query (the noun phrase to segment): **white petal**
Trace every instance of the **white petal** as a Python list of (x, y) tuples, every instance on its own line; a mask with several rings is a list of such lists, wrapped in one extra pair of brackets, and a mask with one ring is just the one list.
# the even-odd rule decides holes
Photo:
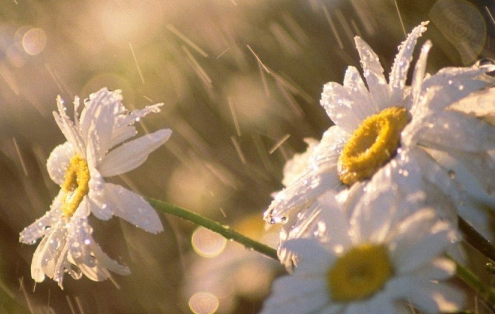
[(81, 114), (80, 125), (82, 137), (85, 143), (88, 144), (92, 140), (98, 159), (103, 158), (110, 147), (112, 134), (113, 129), (117, 122), (118, 117), (123, 111), (121, 91), (108, 91), (105, 87), (96, 93), (90, 95), (89, 101), (85, 102), (85, 107)]
[(401, 231), (393, 240), (393, 244), (396, 248), (391, 253), (394, 264), (397, 270), (400, 274), (404, 274), (416, 270), (441, 255), (454, 242), (455, 234), (450, 225), (444, 222), (438, 221), (434, 224), (435, 218), (431, 211), (425, 209), (414, 214), (400, 226)]
[(284, 243), (284, 247), (288, 250), (292, 252), (297, 256), (298, 264), (298, 269), (302, 269), (303, 267), (316, 269), (315, 271), (328, 268), (335, 259), (335, 256), (322, 246), (324, 245), (320, 243), (316, 239), (302, 238), (300, 239), (293, 239), (288, 241)]
[(483, 74), (488, 71), (486, 68), (479, 68), (475, 66), (470, 68), (445, 68), (441, 70), (436, 74), (424, 80), (422, 86), (422, 94), (424, 105), (434, 111), (442, 110), (460, 100), (473, 92), (495, 84), (495, 79)]
[(417, 278), (421, 278), (429, 280), (445, 280), (450, 278), (455, 275), (456, 269), (456, 264), (450, 259), (441, 257), (434, 260), (429, 264), (428, 264), (423, 267), (418, 269), (409, 275)]
[(109, 149), (129, 139), (138, 133), (133, 126), (133, 124), (150, 113), (156, 113), (160, 112), (160, 107), (164, 105), (161, 103), (150, 106), (148, 106), (143, 109), (137, 109), (128, 114), (124, 114), (123, 116), (119, 116), (118, 121), (114, 128), (112, 135), (111, 142)]
[(43, 238), (38, 246), (34, 252), (31, 264), (31, 276), (34, 281), (38, 282), (42, 282), (45, 278), (45, 274), (43, 270), (42, 263), (42, 261), (46, 247), (46, 242), (48, 241), (48, 237), (44, 237), (46, 238)]
[(352, 107), (354, 106), (353, 99), (348, 89), (335, 82), (330, 82), (324, 85), (324, 89), (321, 98), (321, 104), (334, 124), (345, 130), (349, 133), (351, 133), (358, 128), (362, 119), (358, 116), (357, 111)]
[(321, 223), (325, 224), (325, 241), (326, 245), (331, 247), (335, 250), (342, 250), (342, 248), (351, 245), (351, 239), (349, 234), (350, 228), (347, 215), (342, 207), (337, 201), (333, 193), (329, 192), (318, 199), (321, 209), (320, 217)]
[(417, 106), (420, 99), (422, 89), (422, 85), (425, 75), (426, 68), (427, 64), (427, 59), (430, 48), (431, 49), (432, 45), (431, 41), (427, 41), (422, 47), (421, 51), (420, 56), (417, 62), (414, 70), (411, 91), (412, 98), (411, 113), (413, 117), (417, 116), (417, 115), (421, 114), (421, 110), (425, 111), (429, 109), (424, 106)]
[(104, 190), (105, 182), (102, 176), (96, 168), (89, 166), (90, 173), (91, 179), (90, 177), (89, 185), (88, 204), (91, 211), (97, 218), (103, 220), (107, 220), (111, 218), (113, 214), (111, 209), (107, 206), (104, 194)]
[(64, 176), (71, 159), (75, 154), (74, 148), (70, 142), (64, 142), (66, 143), (57, 146), (51, 153), (48, 159), (47, 163), (47, 167), (50, 178), (56, 183), (60, 185), (64, 182)]
[(495, 163), (486, 153), (482, 152), (476, 154), (453, 151), (449, 154), (438, 150), (429, 150), (430, 155), (443, 167), (449, 172), (467, 194), (468, 199), (478, 205), (483, 205), (487, 207), (491, 207), (495, 206), (495, 198), (492, 179), (495, 174)]
[(75, 127), (73, 123), (67, 115), (65, 111), (66, 110), (63, 104), (62, 100), (59, 95), (57, 98), (57, 104), (59, 113), (53, 112), (54, 117), (57, 124), (64, 135), (66, 137), (67, 141), (71, 143), (75, 151), (82, 156), (85, 157), (84, 143), (79, 132)]
[(107, 279), (110, 275), (109, 270), (124, 275), (130, 274), (130, 270), (126, 267), (119, 264), (107, 256), (96, 243), (92, 236), (92, 228), (88, 225), (87, 217), (90, 211), (88, 207), (87, 198), (81, 204), (78, 210), (71, 219), (71, 226), (69, 230), (70, 245), (69, 256), (69, 260), (80, 269), (85, 276), (94, 281), (101, 281)]
[(113, 215), (111, 208), (105, 203), (105, 198), (102, 196), (98, 197), (88, 197), (88, 204), (92, 213), (94, 214), (94, 216), (101, 220), (106, 220), (110, 219)]
[(389, 77), (390, 81), (389, 85), (392, 93), (391, 98), (393, 103), (401, 104), (404, 93), (404, 88), (407, 77), (407, 75), (412, 58), (412, 56), (417, 40), (426, 30), (426, 26), (429, 22), (423, 22), (418, 26), (414, 28), (412, 32), (408, 35), (407, 39), (400, 45), (398, 54), (396, 56)]
[(136, 168), (146, 161), (147, 158), (150, 153), (155, 150), (168, 140), (172, 132), (170, 129), (163, 129), (151, 134), (147, 135), (126, 143), (121, 146), (114, 149), (106, 156), (99, 168), (100, 173), (105, 177), (113, 176), (125, 173)]
[(151, 233), (157, 233), (163, 231), (163, 227), (159, 217), (156, 212), (141, 196), (118, 185), (107, 183), (104, 186), (104, 195), (107, 205), (112, 211), (114, 215), (118, 216), (134, 225)]
[(370, 94), (364, 83), (358, 70), (354, 66), (349, 66), (346, 72), (344, 79), (344, 87), (348, 90), (350, 95), (352, 99), (352, 109), (354, 113), (358, 116), (361, 121), (365, 119), (370, 116), (379, 112), (378, 108), (374, 107), (371, 99)]
[(45, 275), (51, 278), (55, 277), (60, 269), (56, 267), (62, 265), (66, 257), (63, 250), (66, 244), (67, 234), (65, 227), (65, 221), (59, 220), (56, 224), (52, 225), (50, 231), (45, 236), (36, 250), (35, 254), (33, 256), (33, 260), (31, 268), (32, 277), (37, 281), (42, 281)]
[(264, 305), (264, 309), (262, 313), (283, 313), (306, 314), (313, 313), (325, 307), (328, 301), (328, 294), (325, 280), (321, 278), (311, 280), (303, 279), (293, 276), (286, 276), (276, 280), (273, 285), (273, 290), (272, 294), (267, 300)]
[(61, 204), (62, 192), (60, 192), (54, 199), (51, 205), (50, 210), (45, 213), (45, 215), (38, 219), (33, 223), (29, 226), (24, 229), (20, 234), (20, 242), (28, 244), (31, 244), (39, 238), (46, 235), (50, 232), (50, 228), (57, 223), (60, 218), (62, 214), (61, 209)]
[(358, 37), (355, 37), (355, 41), (360, 57), (365, 77), (371, 96), (371, 98), (377, 111), (380, 111), (391, 106), (398, 105), (390, 103), (390, 93), (387, 82), (383, 74), (384, 71), (381, 65), (378, 57), (369, 46), (368, 44)]
[(310, 164), (310, 158), (319, 142), (317, 140), (310, 138), (305, 138), (304, 140), (308, 145), (307, 150), (300, 154), (296, 154), (289, 160), (288, 160), (284, 166), (283, 172), (284, 176), (282, 182), (283, 185), (287, 187), (293, 183), (303, 172)]
[(334, 314), (341, 313), (341, 310), (346, 306), (342, 304), (332, 304), (330, 305), (329, 305), (322, 310), (318, 312), (315, 313), (319, 314)]
[(320, 195), (329, 190), (339, 190), (343, 188), (336, 172), (337, 162), (340, 152), (345, 144), (346, 136), (344, 131), (338, 127), (334, 126), (329, 129), (323, 136), (322, 140), (319, 145), (315, 148), (313, 154), (309, 159), (309, 165), (303, 172), (300, 177), (289, 186), (277, 194), (264, 215), (264, 220), (277, 222), (287, 216), (290, 211), (294, 210), (298, 211), (306, 208), (310, 208), (312, 204)]
[(434, 114), (422, 121), (422, 128), (418, 130), (416, 135), (418, 144), (438, 150), (449, 151), (450, 149), (470, 152), (486, 151), (495, 148), (495, 127), (488, 123), (480, 119), (468, 116), (465, 114), (452, 111), (442, 111), (444, 112)]
[(422, 283), (413, 284), (411, 293), (408, 296), (411, 303), (421, 311), (427, 313), (451, 313), (461, 310), (464, 303), (464, 294), (459, 290), (449, 285), (430, 282), (420, 282)]

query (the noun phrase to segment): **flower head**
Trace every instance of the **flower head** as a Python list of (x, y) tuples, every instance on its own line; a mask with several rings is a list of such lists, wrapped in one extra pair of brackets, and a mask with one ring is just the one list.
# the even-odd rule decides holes
[(355, 314), (374, 313), (402, 313), (408, 302), (421, 311), (427, 313), (453, 312), (459, 310), (463, 302), (463, 295), (454, 288), (440, 281), (450, 278), (455, 272), (455, 263), (441, 256), (455, 238), (455, 232), (449, 223), (439, 220), (432, 208), (421, 208), (410, 214), (395, 210), (393, 206), (377, 209), (364, 206), (355, 209), (349, 220), (344, 209), (340, 208), (331, 194), (322, 196), (317, 203), (324, 209), (325, 216), (322, 220), (325, 226), (324, 236), (319, 241), (315, 238), (293, 239), (283, 243), (284, 248), (295, 254), (297, 262), (293, 275), (283, 277), (275, 281), (272, 290), (272, 294), (265, 303), (262, 314), (274, 314), (351, 313)]
[(32, 276), (38, 283), (44, 280), (45, 275), (59, 282), (61, 287), (64, 272), (68, 272), (79, 278), (81, 272), (91, 279), (97, 281), (106, 279), (109, 275), (109, 270), (122, 274), (128, 274), (130, 269), (119, 265), (105, 255), (91, 237), (92, 229), (88, 223), (87, 218), (91, 213), (100, 219), (106, 220), (116, 215), (151, 233), (156, 233), (163, 230), (160, 219), (152, 207), (140, 196), (118, 185), (105, 182), (104, 177), (109, 177), (125, 173), (138, 167), (146, 160), (149, 154), (160, 146), (170, 137), (171, 131), (166, 128), (130, 141), (137, 133), (133, 124), (149, 113), (159, 111), (160, 104), (129, 112), (123, 106), (120, 91), (110, 91), (102, 89), (85, 100), (80, 119), (78, 114), (79, 102), (77, 97), (74, 102), (74, 120), (69, 119), (60, 96), (57, 100), (58, 113), (54, 112), (55, 121), (68, 141), (58, 146), (51, 153), (47, 163), (48, 172), (51, 179), (62, 188), (54, 200), (50, 210), (41, 218), (20, 233), (20, 242), (32, 244), (39, 238), (43, 238), (33, 257), (32, 268)]
[[(480, 119), (455, 109), (451, 106), (462, 101), (471, 94), (495, 85), (495, 79), (485, 74), (495, 69), (494, 65), (476, 65), (464, 68), (446, 68), (431, 76), (425, 75), (426, 61), (431, 44), (427, 42), (423, 47), (415, 67), (411, 86), (405, 86), (415, 44), (426, 28), (426, 22), (415, 28), (400, 47), (387, 81), (378, 57), (359, 36), (355, 39), (366, 81), (365, 85), (358, 70), (352, 66), (347, 69), (343, 85), (333, 82), (325, 84), (321, 104), (335, 125), (325, 132), (319, 145), (315, 147), (310, 164), (293, 183), (277, 195), (265, 214), (266, 221), (287, 221), (288, 225), (284, 230), (299, 230), (282, 236), (282, 238), (293, 238), (311, 230), (305, 219), (289, 219), (293, 217), (314, 216), (316, 199), (329, 189), (339, 194), (338, 199), (345, 203), (352, 203), (363, 195), (384, 185), (391, 188), (390, 197), (404, 197), (411, 188), (425, 190), (427, 203), (440, 210), (441, 216), (455, 222), (457, 211), (487, 236), (489, 232), (487, 207), (495, 205), (494, 185), (486, 182), (482, 174), (487, 171), (495, 176), (495, 161), (488, 151), (495, 149), (495, 127)], [(465, 181), (457, 179), (456, 172), (466, 174), (461, 177), (470, 179)]]

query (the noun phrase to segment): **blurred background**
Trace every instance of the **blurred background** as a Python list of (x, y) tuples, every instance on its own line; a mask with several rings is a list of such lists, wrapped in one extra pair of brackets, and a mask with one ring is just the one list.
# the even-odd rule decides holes
[(57, 94), (70, 103), (76, 94), (83, 99), (103, 87), (122, 90), (126, 108), (133, 109), (160, 102), (165, 104), (161, 113), (147, 116), (139, 126), (141, 134), (163, 128), (171, 128), (174, 133), (170, 140), (150, 156), (145, 164), (132, 172), (112, 180), (141, 194), (176, 204), (228, 225), (245, 234), (276, 247), (277, 230), (266, 228), (261, 215), (271, 201), (271, 194), (282, 188), (282, 170), (286, 160), (305, 149), (304, 137), (319, 138), (332, 123), (318, 103), (323, 84), (329, 81), (341, 82), (347, 65), (360, 66), (353, 38), (358, 35), (364, 38), (379, 55), (385, 69), (390, 69), (397, 47), (413, 27), (426, 20), (432, 21), (419, 44), (430, 38), (433, 44), (427, 71), (434, 72), (442, 67), (472, 65), (478, 58), (495, 58), (495, 5), (494, 1), (432, 0), (351, 0), (76, 0), (70, 1), (0, 0), (0, 286), (12, 296), (0, 301), (0, 313), (12, 313), (17, 302), (34, 313), (258, 313), (274, 277), (283, 272), (277, 263), (177, 218), (160, 214), (166, 231), (154, 236), (116, 218), (105, 223), (91, 218), (95, 238), (109, 256), (130, 267), (132, 274), (126, 277), (115, 275), (114, 280), (97, 283), (84, 278), (75, 281), (66, 274), (63, 291), (50, 278), (36, 285), (30, 275), (30, 262), (36, 247), (18, 243), (19, 232), (46, 211), (59, 188), (48, 176), (45, 165), (51, 149), (65, 141), (52, 116)]

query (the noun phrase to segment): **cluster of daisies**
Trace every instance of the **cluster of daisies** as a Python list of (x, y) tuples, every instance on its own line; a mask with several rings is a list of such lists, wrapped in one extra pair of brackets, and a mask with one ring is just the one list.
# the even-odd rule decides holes
[[(411, 305), (425, 313), (455, 312), (463, 308), (464, 297), (459, 289), (446, 282), (456, 271), (455, 259), (464, 260), (457, 224), (459, 214), (489, 240), (493, 239), (489, 209), (495, 206), (495, 127), (483, 119), (484, 114), (470, 109), (477, 96), (491, 94), (495, 79), (487, 73), (495, 70), (493, 64), (479, 64), (465, 68), (444, 68), (434, 75), (426, 75), (426, 62), (431, 43), (424, 43), (415, 66), (410, 87), (406, 83), (416, 42), (426, 29), (426, 22), (414, 29), (400, 47), (387, 81), (377, 55), (361, 38), (355, 38), (366, 84), (355, 67), (348, 67), (343, 85), (331, 82), (324, 86), (321, 103), (334, 124), (319, 141), (308, 139), (308, 150), (289, 161), (284, 170), (284, 189), (277, 193), (265, 216), (268, 223), (282, 223), (278, 256), (292, 274), (275, 281), (271, 295), (264, 304), (262, 314), (324, 314), (401, 313)], [(54, 117), (67, 141), (53, 150), (47, 162), (49, 176), (61, 189), (47, 213), (21, 232), (20, 241), (31, 244), (42, 238), (33, 256), (31, 271), (34, 281), (41, 282), (47, 276), (62, 285), (65, 272), (78, 279), (83, 275), (96, 282), (108, 278), (111, 272), (127, 275), (131, 270), (108, 257), (94, 240), (88, 218), (91, 214), (102, 221), (117, 216), (151, 233), (159, 233), (163, 228), (155, 211), (142, 197), (118, 185), (106, 182), (104, 178), (123, 174), (141, 165), (152, 152), (168, 140), (172, 131), (165, 129), (132, 140), (137, 133), (134, 123), (150, 113), (160, 111), (160, 104), (129, 112), (123, 105), (120, 92), (103, 89), (88, 97), (81, 111), (79, 99), (74, 100), (74, 118), (70, 118), (61, 98), (57, 99), (58, 111)]]
[(472, 67), (446, 68), (433, 75), (426, 74), (426, 62), (431, 43), (424, 44), (415, 65), (410, 87), (406, 82), (416, 42), (426, 29), (426, 22), (415, 28), (401, 44), (387, 81), (377, 55), (360, 37), (355, 38), (366, 85), (356, 67), (348, 67), (343, 85), (331, 82), (324, 85), (321, 103), (334, 125), (327, 130), (320, 141), (310, 140), (308, 150), (289, 161), (284, 170), (284, 189), (276, 194), (264, 217), (268, 223), (283, 223), (278, 253), (281, 262), (288, 266), (291, 274), (275, 281), (271, 295), (264, 304), (262, 314), (329, 314), (402, 313), (413, 307), (424, 313), (453, 313), (463, 308), (464, 296), (459, 289), (444, 281), (456, 273), (455, 259), (462, 261), (461, 236), (457, 229), (458, 214), (488, 239), (492, 239), (489, 208), (495, 208), (495, 128), (469, 108), (478, 95), (490, 93), (495, 81), (488, 73), (495, 70), (492, 64), (477, 64)]

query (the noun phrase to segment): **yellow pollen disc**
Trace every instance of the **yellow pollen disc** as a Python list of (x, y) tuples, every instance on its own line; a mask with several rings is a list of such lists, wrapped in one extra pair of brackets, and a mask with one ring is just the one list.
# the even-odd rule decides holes
[(339, 302), (348, 302), (363, 299), (369, 297), (379, 290), (383, 288), (388, 279), (393, 275), (393, 268), (388, 256), (387, 248), (382, 245), (368, 244), (364, 244), (351, 249), (337, 260), (331, 269), (328, 271), (327, 276), (329, 291), (333, 300)]
[(89, 193), (89, 185), (90, 175), (88, 165), (86, 161), (79, 155), (77, 154), (73, 157), (72, 157), (65, 173), (65, 180), (61, 186), (63, 192), (62, 203), (62, 210), (65, 217), (71, 217), (77, 209), (83, 198)]
[(379, 113), (366, 118), (348, 140), (339, 158), (337, 167), (340, 180), (344, 185), (351, 185), (358, 181), (362, 181), (372, 176), (378, 169), (395, 155), (397, 148), (400, 143), (400, 134), (409, 121), (409, 116), (406, 108), (396, 107), (392, 107), (383, 110)]

